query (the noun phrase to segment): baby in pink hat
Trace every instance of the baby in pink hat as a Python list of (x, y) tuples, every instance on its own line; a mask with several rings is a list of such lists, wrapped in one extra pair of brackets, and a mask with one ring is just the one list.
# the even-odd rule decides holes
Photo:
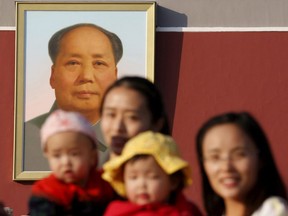
[(29, 202), (30, 215), (101, 215), (107, 205), (114, 197), (113, 190), (110, 185), (101, 178), (101, 171), (96, 171), (97, 161), (97, 140), (93, 129), (90, 124), (81, 114), (74, 112), (68, 112), (61, 110), (57, 110), (48, 117), (41, 129), (41, 145), (43, 152), (49, 163), (50, 168), (52, 172), (48, 177), (37, 182), (33, 185), (31, 198)]

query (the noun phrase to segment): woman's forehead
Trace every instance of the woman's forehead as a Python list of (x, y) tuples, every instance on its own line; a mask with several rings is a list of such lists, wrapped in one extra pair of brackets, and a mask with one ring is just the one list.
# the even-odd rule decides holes
[(250, 146), (254, 146), (252, 141), (250, 139), (237, 125), (233, 124), (224, 124), (222, 125), (218, 125), (213, 127), (207, 131), (203, 138), (203, 150), (219, 149), (220, 152), (220, 150), (240, 148), (246, 148)]

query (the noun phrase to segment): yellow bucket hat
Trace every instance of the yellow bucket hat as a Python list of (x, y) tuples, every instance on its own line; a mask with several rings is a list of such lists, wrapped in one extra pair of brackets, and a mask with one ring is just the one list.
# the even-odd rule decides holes
[(103, 165), (104, 173), (102, 174), (102, 178), (109, 182), (118, 194), (124, 197), (126, 196), (122, 174), (122, 165), (130, 159), (137, 155), (147, 154), (153, 156), (161, 168), (169, 175), (170, 175), (180, 170), (182, 170), (185, 176), (185, 184), (186, 186), (192, 183), (190, 168), (188, 162), (182, 159), (180, 155), (178, 150), (177, 145), (171, 136), (163, 135), (164, 134), (148, 131), (139, 134), (133, 138), (132, 138), (126, 143), (120, 156), (118, 156), (115, 158), (111, 159)]

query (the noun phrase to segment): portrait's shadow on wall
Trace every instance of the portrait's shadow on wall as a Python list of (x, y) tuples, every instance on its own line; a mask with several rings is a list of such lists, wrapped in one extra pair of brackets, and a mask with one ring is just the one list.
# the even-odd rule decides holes
[(167, 31), (163, 30), (156, 31), (155, 72), (155, 82), (158, 87), (163, 95), (167, 113), (169, 118), (170, 123), (170, 127), (172, 128), (176, 105), (176, 100), (178, 88), (179, 80), (179, 75), (181, 63), (181, 59), (183, 42), (183, 32), (177, 31), (170, 32), (168, 27), (187, 27), (187, 16), (185, 15), (157, 5), (156, 25), (160, 30), (163, 26), (169, 30)]

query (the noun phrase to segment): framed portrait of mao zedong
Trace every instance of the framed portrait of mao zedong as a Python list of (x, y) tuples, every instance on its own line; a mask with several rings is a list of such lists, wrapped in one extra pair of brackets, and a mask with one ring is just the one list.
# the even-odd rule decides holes
[(101, 164), (102, 157), (105, 158), (106, 146), (103, 140), (100, 128), (99, 109), (102, 97), (106, 89), (117, 79), (124, 76), (141, 76), (154, 81), (155, 12), (156, 8), (155, 2), (71, 2), (64, 3), (53, 2), (16, 2), (16, 44), (15, 89), (14, 163), (13, 180), (20, 181), (40, 179), (50, 173), (48, 163), (43, 154), (41, 146), (40, 130), (48, 115), (56, 109), (64, 109), (81, 113), (88, 111), (92, 113), (88, 119), (95, 130), (100, 146), (98, 150)]

